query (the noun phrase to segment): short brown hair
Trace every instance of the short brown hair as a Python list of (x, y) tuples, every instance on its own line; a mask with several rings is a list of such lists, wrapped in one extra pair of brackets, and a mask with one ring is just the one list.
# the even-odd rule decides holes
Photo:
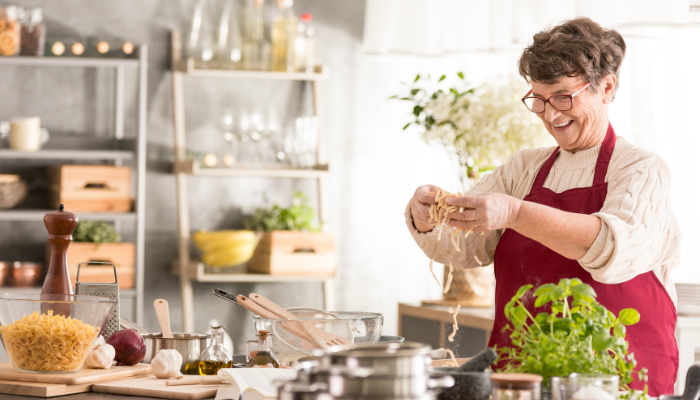
[(533, 41), (524, 51), (518, 63), (519, 73), (528, 83), (533, 81), (551, 84), (563, 77), (580, 77), (591, 84), (590, 89), (595, 92), (603, 77), (609, 74), (614, 74), (619, 83), (619, 71), (625, 55), (626, 45), (621, 35), (615, 29), (605, 29), (595, 22), (588, 18), (580, 17), (565, 22), (548, 30), (539, 32), (533, 36)]

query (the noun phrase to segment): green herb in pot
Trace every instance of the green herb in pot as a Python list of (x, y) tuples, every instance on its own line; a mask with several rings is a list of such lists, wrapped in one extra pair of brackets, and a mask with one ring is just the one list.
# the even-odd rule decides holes
[[(621, 391), (630, 390), (629, 386), (636, 372), (640, 381), (647, 381), (646, 368), (635, 372), (636, 362), (633, 354), (628, 354), (628, 344), (625, 340), (626, 327), (639, 322), (640, 314), (631, 308), (621, 310), (617, 317), (596, 301), (596, 294), (592, 287), (575, 278), (562, 280), (557, 284), (545, 284), (534, 290), (535, 308), (550, 305), (548, 312), (542, 312), (534, 316), (525, 308), (524, 300), (533, 285), (522, 286), (505, 308), (505, 315), (511, 323), (505, 329), (511, 330), (512, 347), (498, 348), (500, 360), (506, 363), (501, 372), (524, 372), (542, 375), (546, 387), (553, 376), (567, 376), (571, 373), (591, 373), (603, 375), (619, 375)], [(645, 386), (643, 397), (648, 392)]]
[(276, 204), (270, 209), (258, 208), (253, 215), (244, 220), (244, 225), (246, 229), (256, 231), (262, 231), (266, 232), (278, 230), (297, 231), (318, 231), (319, 228), (312, 225), (315, 215), (313, 208), (308, 203), (308, 199), (302, 192), (293, 192), (292, 206), (288, 208), (281, 208)]
[(102, 221), (80, 221), (76, 227), (73, 236), (74, 241), (79, 242), (106, 243), (110, 243), (121, 242), (121, 236), (116, 231), (112, 225)]

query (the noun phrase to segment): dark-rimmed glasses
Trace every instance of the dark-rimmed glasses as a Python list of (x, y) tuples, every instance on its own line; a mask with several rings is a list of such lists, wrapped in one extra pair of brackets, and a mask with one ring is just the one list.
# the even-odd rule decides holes
[(573, 108), (573, 98), (576, 96), (591, 84), (590, 82), (569, 95), (556, 95), (550, 96), (547, 100), (540, 97), (528, 96), (532, 93), (531, 89), (522, 100), (526, 107), (531, 111), (535, 113), (541, 113), (545, 111), (546, 103), (548, 103), (555, 109), (559, 111), (567, 111)]

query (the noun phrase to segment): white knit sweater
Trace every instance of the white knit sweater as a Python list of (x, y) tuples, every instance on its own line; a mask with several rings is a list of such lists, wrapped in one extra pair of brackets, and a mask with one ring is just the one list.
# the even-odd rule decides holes
[[(622, 137), (618, 136), (607, 174), (608, 192), (602, 209), (594, 215), (600, 218), (602, 227), (591, 248), (578, 262), (596, 281), (611, 284), (624, 282), (652, 270), (664, 286), (675, 304), (676, 300), (675, 287), (669, 272), (676, 267), (679, 261), (681, 235), (678, 223), (673, 213), (669, 197), (670, 189), (670, 173), (667, 164), (656, 154), (633, 146)], [(502, 230), (487, 232), (483, 235), (473, 234), (460, 242), (461, 251), (457, 252), (449, 243), (449, 235), (443, 234), (438, 244), (437, 229), (422, 234), (414, 228), (409, 205), (405, 213), (407, 225), (414, 239), (428, 257), (434, 257), (436, 262), (467, 268), (478, 267), (474, 255), (485, 265), (491, 264)], [(538, 171), (555, 149), (551, 147), (523, 150), (516, 153), (504, 164), (482, 179), (467, 195), (476, 195), (488, 192), (503, 193), (522, 199), (528, 195)], [(575, 153), (562, 150), (543, 186), (558, 193), (575, 188), (592, 186), (597, 158), (601, 145)]]

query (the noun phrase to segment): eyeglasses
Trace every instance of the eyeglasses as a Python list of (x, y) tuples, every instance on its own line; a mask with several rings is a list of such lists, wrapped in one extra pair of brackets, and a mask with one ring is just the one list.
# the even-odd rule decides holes
[(569, 95), (554, 95), (546, 99), (532, 96), (528, 97), (532, 92), (531, 89), (522, 100), (526, 107), (531, 111), (535, 113), (541, 113), (545, 111), (546, 103), (548, 103), (555, 109), (559, 111), (567, 111), (573, 108), (573, 98), (576, 96), (591, 84), (590, 82)]

